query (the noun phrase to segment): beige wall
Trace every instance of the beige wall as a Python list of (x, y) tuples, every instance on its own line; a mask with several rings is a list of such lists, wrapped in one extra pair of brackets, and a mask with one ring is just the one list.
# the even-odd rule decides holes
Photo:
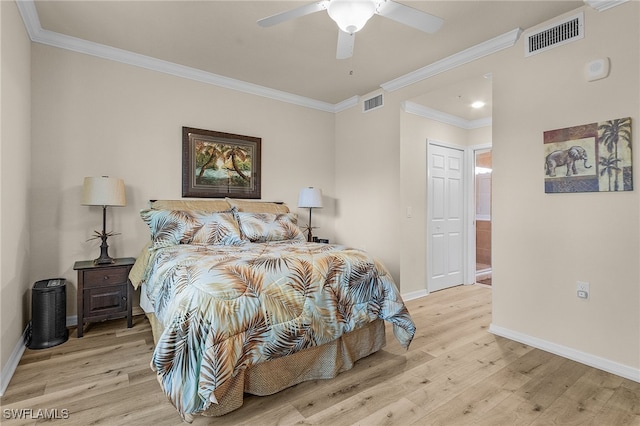
[[(385, 106), (374, 115), (354, 109), (338, 114), (336, 130), (336, 185), (342, 207), (336, 221), (337, 236), (364, 245), (391, 266), (404, 294), (426, 289), (426, 193), (425, 140), (430, 138), (451, 143), (474, 145), (492, 142), (494, 159), (493, 246), (493, 326), (517, 333), (633, 369), (640, 368), (640, 242), (638, 190), (615, 194), (544, 194), (542, 142), (543, 131), (609, 119), (632, 116), (634, 135), (639, 135), (639, 2), (630, 2), (601, 13), (585, 5), (586, 38), (529, 58), (525, 58), (522, 37), (514, 47), (385, 95)], [(493, 72), (493, 129), (459, 135), (460, 131), (401, 112), (401, 103), (450, 83)], [(584, 64), (599, 57), (611, 57), (612, 73), (607, 79), (589, 83), (583, 77)], [(575, 297), (577, 280), (591, 282), (591, 299), (586, 302)], [(405, 218), (405, 206), (413, 206), (413, 219)], [(640, 161), (638, 148), (633, 152), (636, 165)]]
[(399, 277), (400, 267), (400, 246), (397, 236), (400, 231), (398, 216), (400, 208), (399, 179), (399, 146), (397, 142), (399, 130), (399, 111), (386, 107), (363, 113), (361, 104), (336, 115), (336, 136), (335, 167), (336, 191), (338, 203), (336, 210), (336, 241), (370, 251), (373, 255), (383, 260), (385, 265), (397, 281)]
[(120, 257), (137, 256), (148, 238), (148, 229), (138, 215), (150, 199), (181, 198), (181, 128), (186, 126), (258, 137), (262, 138), (262, 199), (283, 201), (302, 216), (301, 222), (306, 223), (307, 211), (297, 209), (298, 190), (307, 185), (323, 188), (327, 207), (314, 211), (314, 225), (320, 226), (315, 235), (333, 239), (334, 157), (334, 115), (225, 89), (34, 43), (32, 72), (34, 97), (33, 114), (33, 150), (32, 245), (35, 262), (31, 265), (30, 280), (59, 275), (68, 279), (68, 316), (76, 313), (76, 272), (72, 269), (75, 261), (96, 258), (99, 253), (99, 241), (86, 241), (95, 229), (101, 228), (101, 208), (80, 206), (81, 184), (84, 176), (108, 175), (124, 179), (127, 193), (127, 207), (107, 209), (107, 229), (122, 233), (109, 239), (110, 255)]
[[(607, 362), (638, 373), (640, 365), (640, 231), (638, 190), (622, 193), (545, 194), (543, 184), (542, 137), (543, 131), (599, 121), (632, 116), (635, 139), (639, 133), (639, 38), (640, 2), (630, 2), (602, 12), (584, 6), (586, 38), (529, 58), (524, 57), (523, 38), (512, 48), (418, 83), (385, 96), (385, 118), (391, 123), (384, 133), (362, 128), (377, 125), (373, 119), (366, 119), (351, 112), (343, 114), (351, 126), (338, 127), (336, 139), (350, 153), (381, 148), (386, 153), (376, 158), (390, 164), (399, 163), (400, 180), (388, 174), (387, 179), (399, 187), (377, 192), (381, 200), (387, 201), (385, 214), (373, 209), (373, 205), (356, 205), (339, 218), (335, 229), (374, 228), (382, 216), (394, 231), (397, 222), (401, 224), (401, 233), (389, 232), (369, 243), (369, 250), (383, 254), (387, 246), (402, 254), (389, 253), (382, 261), (400, 265), (399, 280), (403, 294), (426, 289), (424, 259), (427, 254), (425, 234), (426, 202), (425, 140), (429, 138), (462, 144), (456, 130), (447, 129), (401, 112), (401, 103), (441, 86), (489, 72), (493, 73), (493, 118), (492, 135), (494, 168), (493, 181), (493, 326), (517, 334)], [(587, 83), (582, 74), (586, 63), (600, 57), (611, 57), (611, 75), (603, 80)], [(336, 161), (336, 184), (347, 197), (361, 188), (349, 181), (346, 164)], [(577, 280), (591, 282), (591, 298), (586, 301), (576, 298)], [(469, 145), (487, 142), (486, 134), (473, 133), (466, 140)], [(413, 219), (405, 218), (405, 206), (413, 206)], [(640, 150), (634, 149), (634, 162), (638, 164)]]
[[(640, 2), (629, 2), (601, 13), (585, 6), (585, 39), (524, 59), (522, 40), (509, 53), (508, 66), (495, 69), (493, 75), (493, 223), (494, 227), (493, 266), (493, 324), (635, 368), (640, 367), (640, 260), (639, 179), (640, 152), (637, 142), (640, 135), (639, 34)], [(635, 191), (620, 193), (544, 194), (542, 135), (543, 131), (631, 116), (633, 123), (635, 179)], [(587, 83), (582, 75), (585, 63), (601, 57), (611, 58), (611, 72), (609, 78)], [(591, 298), (587, 301), (576, 298), (576, 284), (578, 280), (591, 282)]]
[[(29, 240), (29, 207), (28, 202), (33, 170), (31, 166), (30, 123), (31, 96), (30, 77), (30, 63), (31, 45), (15, 2), (0, 1), (0, 8), (0, 242), (0, 370), (4, 371), (16, 345), (20, 340), (29, 317), (30, 296), (29, 290), (31, 284), (28, 270), (31, 258)], [(0, 388), (7, 384), (2, 382)]]
[(488, 126), (470, 130), (469, 130), (467, 134), (467, 146), (472, 146), (487, 145), (492, 143), (492, 126)]

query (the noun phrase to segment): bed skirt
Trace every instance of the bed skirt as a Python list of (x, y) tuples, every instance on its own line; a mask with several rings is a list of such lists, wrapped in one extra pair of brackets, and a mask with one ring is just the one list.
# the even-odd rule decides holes
[[(335, 378), (341, 372), (351, 369), (356, 361), (378, 351), (386, 344), (384, 320), (378, 319), (362, 328), (351, 332), (331, 342), (320, 346), (308, 348), (294, 354), (255, 365), (240, 372), (214, 392), (219, 404), (213, 404), (200, 415), (207, 416), (221, 416), (237, 409), (243, 405), (243, 397), (244, 393), (262, 396), (273, 394), (304, 381)], [(147, 313), (155, 341), (161, 335), (162, 326), (153, 313)]]

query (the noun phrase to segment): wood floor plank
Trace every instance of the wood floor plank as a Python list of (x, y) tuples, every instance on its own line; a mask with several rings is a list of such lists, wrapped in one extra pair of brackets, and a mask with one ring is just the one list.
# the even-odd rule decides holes
[(246, 426), (265, 425), (287, 425), (300, 424), (304, 423), (304, 418), (294, 407), (284, 404), (275, 408), (259, 413), (254, 413), (250, 418), (245, 421), (239, 422), (230, 422), (223, 418), (209, 419), (207, 425), (215, 422), (216, 426), (232, 426), (241, 425)]
[(398, 356), (385, 362), (377, 362), (375, 355), (357, 364), (367, 365), (366, 369), (346, 372), (329, 383), (323, 383), (325, 392), (321, 393), (317, 392), (309, 393), (290, 403), (295, 407), (306, 417), (310, 416), (347, 399), (352, 396), (357, 394), (363, 389), (386, 383), (391, 379), (400, 375), (428, 361), (434, 357), (421, 351), (414, 351), (404, 356)]
[(612, 408), (614, 410), (627, 412), (634, 417), (636, 421), (640, 419), (640, 395), (637, 391), (635, 392), (627, 386), (620, 386), (615, 391), (609, 401), (607, 401), (607, 406)]
[[(488, 351), (484, 352), (477, 351), (470, 356), (467, 362), (456, 362), (456, 369), (424, 386), (411, 394), (407, 395), (408, 399), (423, 407), (429, 407), (427, 411), (429, 415), (435, 410), (440, 408), (464, 394), (465, 390), (480, 383), (486, 383), (495, 374), (507, 365), (507, 361), (496, 352), (497, 345), (487, 345)], [(529, 349), (514, 343), (511, 350), (523, 353)], [(500, 395), (497, 401), (504, 399), (507, 395)], [(482, 401), (477, 395), (473, 399), (477, 401)]]
[[(261, 397), (247, 395), (243, 407), (220, 418), (196, 417), (192, 425), (296, 425), (307, 424), (330, 425), (478, 425), (483, 426), (546, 425), (640, 426), (640, 384), (489, 333), (487, 329), (491, 320), (491, 287), (461, 286), (432, 293), (426, 297), (406, 302), (417, 327), (416, 336), (408, 351), (401, 347), (392, 336), (392, 326), (386, 325), (387, 345), (379, 352), (361, 360), (350, 370), (333, 379), (305, 382), (271, 396)], [(132, 425), (177, 426), (186, 424), (161, 390), (150, 365), (153, 343), (149, 321), (143, 316), (136, 316), (133, 328), (127, 328), (125, 319), (96, 323), (86, 327), (84, 338), (78, 339), (74, 328), (67, 342), (52, 348), (26, 351), (0, 403), (4, 412), (22, 419), (1, 418), (2, 425), (35, 425), (47, 420), (27, 417), (39, 410), (68, 410), (68, 419), (54, 421), (66, 425)]]
[[(308, 420), (320, 424), (351, 424), (376, 412), (379, 408), (389, 404), (396, 400), (405, 397), (415, 404), (421, 407), (440, 403), (451, 395), (447, 387), (462, 387), (466, 380), (478, 380), (486, 368), (499, 368), (492, 367), (494, 354), (495, 338), (487, 334), (484, 342), (471, 344), (467, 347), (460, 348), (458, 352), (450, 354), (447, 358), (436, 358), (389, 380), (362, 391), (350, 398), (334, 405), (315, 415), (309, 417)], [(445, 366), (455, 363), (457, 368), (453, 371)], [(469, 376), (469, 371), (476, 375)]]
[(425, 414), (421, 421), (430, 424), (469, 424), (476, 420), (480, 420), (485, 413), (510, 396), (521, 386), (531, 379), (507, 366), (471, 386), (467, 387), (456, 396), (436, 409)]
[(399, 400), (387, 405), (368, 416), (354, 423), (354, 425), (362, 426), (377, 425), (409, 425), (421, 420), (425, 416), (425, 412), (422, 408), (405, 398), (400, 398)]

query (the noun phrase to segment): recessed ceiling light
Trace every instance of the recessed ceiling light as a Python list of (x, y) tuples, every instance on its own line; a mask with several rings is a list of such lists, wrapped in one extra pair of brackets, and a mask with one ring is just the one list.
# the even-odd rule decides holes
[(471, 104), (472, 109), (473, 108), (474, 108), (478, 109), (483, 107), (484, 105), (485, 107), (485, 103), (481, 101), (476, 101)]

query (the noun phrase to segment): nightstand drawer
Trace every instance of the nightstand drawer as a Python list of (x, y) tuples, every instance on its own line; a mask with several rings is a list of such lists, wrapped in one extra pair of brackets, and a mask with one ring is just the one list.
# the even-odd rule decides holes
[(109, 268), (93, 270), (88, 270), (84, 272), (84, 288), (101, 287), (116, 284), (122, 284), (127, 282), (128, 276), (129, 268), (125, 267), (112, 267), (114, 268)]
[(104, 315), (109, 315), (127, 312), (127, 283), (118, 285), (89, 289), (85, 289), (84, 294), (85, 317), (98, 317)]

